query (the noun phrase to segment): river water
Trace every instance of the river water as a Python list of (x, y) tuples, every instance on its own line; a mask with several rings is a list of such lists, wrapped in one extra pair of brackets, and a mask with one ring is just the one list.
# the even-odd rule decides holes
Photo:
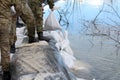
[[(85, 67), (90, 71), (85, 72), (87, 71), (85, 70), (81, 71), (78, 73), (79, 77), (81, 77), (88, 80), (92, 80), (94, 78), (97, 80), (119, 80), (120, 78), (120, 50), (118, 46), (118, 48), (114, 45), (117, 43), (113, 42), (115, 41), (109, 40), (105, 37), (101, 38), (103, 39), (101, 40), (100, 36), (94, 37), (94, 38), (90, 36), (82, 36), (84, 35), (80, 36), (79, 35), (77, 36), (70, 36), (71, 48), (73, 49), (75, 57), (79, 60), (80, 60), (80, 62), (84, 63), (84, 64), (80, 66)], [(87, 64), (87, 66), (83, 65), (86, 64)], [(82, 73), (83, 72), (85, 73)]]

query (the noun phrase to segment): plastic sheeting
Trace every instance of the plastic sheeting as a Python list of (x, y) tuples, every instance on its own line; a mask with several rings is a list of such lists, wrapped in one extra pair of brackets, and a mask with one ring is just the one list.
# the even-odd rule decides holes
[(57, 53), (57, 51), (52, 49), (47, 43), (43, 41), (44, 42), (40, 41), (42, 42), (30, 44), (26, 44), (19, 46), (16, 53), (13, 58), (13, 73), (14, 77), (13, 75), (13, 80), (51, 80), (49, 79), (56, 80), (76, 80), (74, 76), (72, 74), (67, 67), (68, 66), (65, 66), (63, 61), (62, 60), (61, 56)]
[(48, 31), (61, 30), (61, 27), (58, 21), (55, 16), (53, 11), (52, 10), (45, 21), (45, 24), (43, 29), (44, 31)]
[(70, 46), (68, 38), (68, 32), (67, 31), (61, 32), (63, 31), (50, 31), (52, 32), (47, 32), (46, 35), (51, 36), (52, 36), (55, 43), (55, 46), (60, 54), (64, 60), (65, 64), (70, 68), (72, 68), (74, 65), (75, 60), (76, 60), (74, 56), (73, 57), (73, 52)]

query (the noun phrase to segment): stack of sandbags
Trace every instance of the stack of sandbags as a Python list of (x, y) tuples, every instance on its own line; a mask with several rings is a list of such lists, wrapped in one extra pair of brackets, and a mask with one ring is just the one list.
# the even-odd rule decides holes
[(42, 42), (39, 42), (31, 44), (26, 44), (22, 45), (17, 48), (17, 51), (13, 58), (13, 68), (12, 66), (13, 72), (13, 80), (52, 80), (50, 79), (55, 80), (73, 80), (75, 79), (71, 79), (70, 75), (68, 74), (71, 72), (69, 72), (67, 67), (64, 64), (60, 55), (47, 44), (49, 43), (42, 41), (44, 42), (40, 41)]
[(60, 55), (62, 56), (63, 60), (68, 67), (71, 68), (74, 66), (74, 62), (76, 61), (76, 57), (75, 59), (74, 54), (70, 46), (70, 44), (68, 38), (68, 32), (67, 31), (63, 31), (63, 32), (59, 30), (60, 31), (49, 31), (44, 34), (50, 36), (53, 38), (54, 45), (51, 46), (55, 46), (57, 49)]

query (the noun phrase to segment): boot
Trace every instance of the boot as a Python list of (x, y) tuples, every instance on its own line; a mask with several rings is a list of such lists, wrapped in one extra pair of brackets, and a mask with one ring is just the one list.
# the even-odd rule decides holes
[(15, 49), (16, 51), (15, 47), (15, 43), (14, 42), (12, 46), (11, 44), (10, 51), (10, 53), (15, 53)]
[(35, 39), (35, 37), (29, 37), (29, 43), (33, 43), (36, 42)]
[(38, 39), (41, 41), (45, 40), (45, 41), (49, 42), (50, 40), (50, 38), (48, 38), (44, 36), (43, 37), (43, 32), (39, 32), (37, 33), (38, 35)]
[(11, 80), (11, 76), (10, 71), (3, 71), (3, 73), (2, 80)]

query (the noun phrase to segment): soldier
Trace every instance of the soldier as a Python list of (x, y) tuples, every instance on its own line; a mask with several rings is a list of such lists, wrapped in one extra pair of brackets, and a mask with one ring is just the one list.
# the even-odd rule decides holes
[[(29, 41), (28, 42), (30, 43), (35, 42), (35, 36), (33, 36), (35, 33), (35, 24), (32, 23), (34, 23), (33, 19), (34, 17), (32, 12), (30, 8), (26, 2), (25, 0), (23, 0), (22, 4), (23, 3), (24, 4), (25, 3), (26, 8), (25, 6), (24, 10), (26, 11), (22, 12), (22, 14), (20, 16), (24, 22), (25, 24), (26, 22), (27, 26)], [(16, 34), (16, 24), (18, 16), (14, 17), (14, 15), (19, 14), (14, 12), (14, 11), (11, 12), (13, 13), (12, 16), (13, 14), (12, 23), (11, 37), (11, 44), (12, 42), (10, 52), (13, 53), (15, 53), (15, 43), (17, 39)], [(31, 22), (32, 19), (33, 22)], [(27, 15), (27, 16), (26, 17), (26, 15)], [(24, 2), (24, 1), (25, 1), (25, 2)]]
[(12, 16), (10, 8), (13, 4), (15, 7), (15, 9), (17, 13), (18, 14), (14, 15), (15, 19), (17, 16), (21, 16), (23, 13), (25, 18), (26, 17), (28, 20), (25, 22), (34, 26), (28, 27), (28, 31), (29, 35), (28, 33), (29, 38), (34, 38), (35, 36), (35, 31), (33, 14), (32, 14), (28, 11), (30, 11), (30, 8), (26, 5), (26, 1), (24, 0), (25, 1), (19, 0), (0, 0), (0, 40), (1, 56), (1, 62), (3, 73), (3, 79), (1, 80), (11, 80), (10, 67), (10, 47), (11, 43), (10, 34), (12, 26)]
[[(31, 8), (35, 18), (36, 23), (36, 27), (39, 41), (40, 40), (44, 40), (48, 42), (49, 42), (50, 39), (44, 36), (43, 35), (43, 8), (42, 4), (44, 0), (28, 0), (28, 3), (30, 7)], [(53, 0), (47, 0), (48, 5), (49, 3), (49, 7), (52, 11), (53, 9), (53, 5), (54, 7)]]
[(16, 24), (17, 18), (13, 16), (16, 14), (13, 12), (12, 13), (13, 17), (12, 15), (12, 25), (10, 35), (10, 45), (11, 45), (10, 49), (10, 53), (15, 53), (15, 43), (17, 39), (16, 32)]
[[(43, 36), (43, 7), (42, 6), (43, 0), (29, 0), (27, 1), (30, 7), (31, 8), (35, 18), (36, 23), (36, 27), (39, 41), (40, 40), (46, 40), (48, 43), (50, 39), (46, 37)], [(14, 42), (12, 46), (11, 44), (11, 50), (10, 48), (11, 53), (15, 53), (15, 43), (16, 39), (15, 35), (16, 35), (15, 32), (15, 26), (12, 32), (13, 33), (15, 34), (13, 34), (12, 35), (12, 42)], [(53, 5), (54, 7), (53, 0), (47, 0), (47, 4), (48, 3), (51, 10), (53, 10)], [(35, 42), (35, 38), (33, 37), (29, 37), (29, 43)], [(20, 17), (21, 17), (24, 22), (26, 22), (27, 21), (25, 16), (24, 15), (23, 13)], [(34, 26), (30, 24), (32, 23), (27, 22), (29, 23), (27, 25), (29, 29), (30, 26)], [(28, 36), (31, 32), (33, 31), (29, 32), (28, 31)], [(15, 21), (12, 22), (15, 23)]]

